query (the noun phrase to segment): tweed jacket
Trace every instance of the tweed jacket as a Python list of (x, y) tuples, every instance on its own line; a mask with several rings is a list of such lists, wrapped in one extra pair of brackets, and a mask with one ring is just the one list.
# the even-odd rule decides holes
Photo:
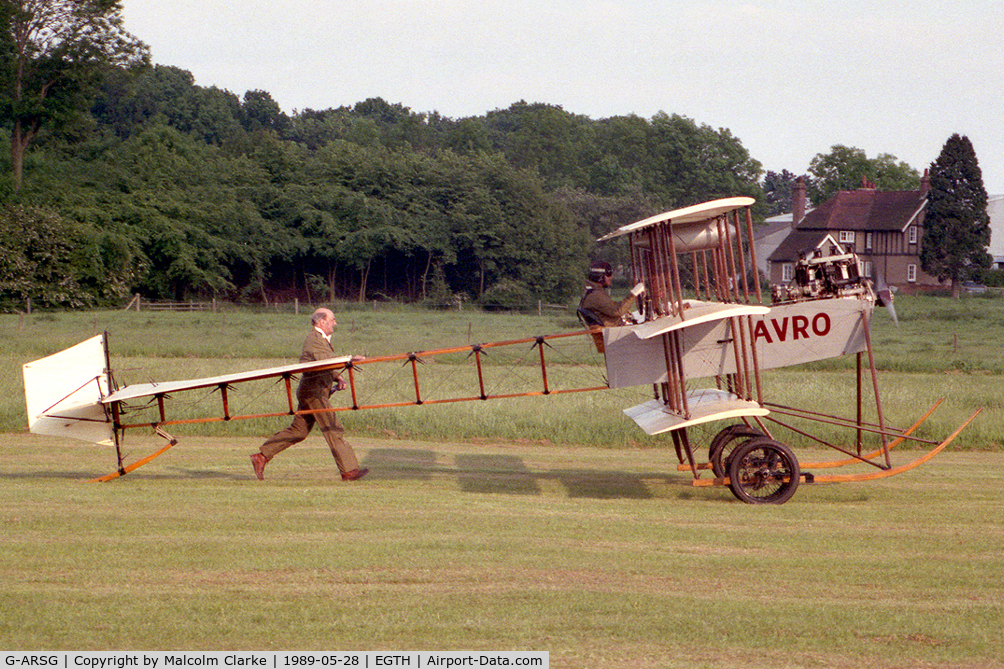
[[(326, 399), (330, 396), (332, 386), (335, 380), (336, 370), (327, 370), (323, 371), (304, 373), (297, 388), (297, 398), (318, 397)], [(311, 329), (305, 340), (299, 362), (308, 362), (328, 359), (335, 357), (332, 346), (317, 329)]]

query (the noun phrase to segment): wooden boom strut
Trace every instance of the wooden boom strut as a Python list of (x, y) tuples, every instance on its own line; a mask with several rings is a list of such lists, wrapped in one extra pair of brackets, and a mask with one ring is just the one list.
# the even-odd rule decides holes
[[(609, 389), (607, 385), (557, 389), (549, 387), (544, 349), (548, 340), (589, 335), (588, 330), (552, 335), (415, 352), (368, 358), (360, 361), (344, 360), (326, 365), (315, 365), (311, 371), (337, 370), (347, 372), (351, 404), (344, 406), (333, 406), (327, 409), (295, 410), (295, 390), (292, 384), (293, 373), (283, 373), (288, 411), (238, 414), (230, 412), (227, 390), (232, 384), (222, 382), (215, 385), (220, 392), (222, 415), (194, 418), (170, 419), (165, 413), (163, 400), (170, 391), (155, 394), (160, 414), (159, 419), (152, 424), (148, 421), (129, 423), (121, 419), (121, 412), (112, 411), (119, 416), (114, 426), (117, 430), (168, 426), (287, 416), (450, 403), (597, 391)], [(488, 393), (485, 386), (485, 376), (481, 356), (484, 351), (500, 347), (528, 344), (539, 350), (540, 390), (505, 393)], [(433, 399), (423, 399), (418, 363), (434, 356), (467, 352), (474, 358), (479, 393), (456, 397)], [(403, 361), (411, 367), (415, 399), (397, 402), (359, 403), (359, 381), (356, 372), (371, 364)], [(107, 399), (114, 407), (122, 403), (112, 395)]]

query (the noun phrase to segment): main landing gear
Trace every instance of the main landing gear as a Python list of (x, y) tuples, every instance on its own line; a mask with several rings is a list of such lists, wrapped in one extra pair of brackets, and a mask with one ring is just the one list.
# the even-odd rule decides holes
[(728, 478), (731, 491), (741, 501), (752, 504), (782, 504), (790, 499), (797, 490), (801, 474), (797, 458), (789, 447), (764, 435), (761, 431), (744, 424), (735, 424), (725, 428), (716, 435), (709, 448), (709, 462), (717, 478)]

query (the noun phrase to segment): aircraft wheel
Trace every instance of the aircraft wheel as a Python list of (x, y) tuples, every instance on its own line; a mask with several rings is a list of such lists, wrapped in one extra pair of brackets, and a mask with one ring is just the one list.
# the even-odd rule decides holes
[(763, 432), (742, 423), (728, 426), (720, 431), (712, 440), (709, 447), (709, 462), (717, 478), (722, 478), (728, 475), (728, 458), (735, 448), (737, 439), (764, 436)]
[(730, 457), (729, 469), (730, 487), (734, 495), (741, 501), (752, 504), (782, 504), (790, 499), (797, 489), (800, 477), (800, 470), (797, 459), (789, 447), (766, 437), (754, 437), (734, 449)]

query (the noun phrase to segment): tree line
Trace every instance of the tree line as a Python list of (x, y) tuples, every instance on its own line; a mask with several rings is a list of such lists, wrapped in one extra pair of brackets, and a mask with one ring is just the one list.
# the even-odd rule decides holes
[[(58, 291), (37, 276), (36, 304), (83, 304), (107, 301), (135, 291), (154, 298), (214, 297), (258, 301), (294, 295), (306, 298), (442, 300), (459, 296), (489, 302), (565, 301), (577, 291), (595, 239), (609, 229), (667, 207), (725, 195), (758, 194), (759, 165), (732, 135), (675, 115), (590, 120), (552, 105), (519, 103), (478, 117), (454, 120), (372, 98), (349, 107), (285, 114), (266, 91), (250, 91), (241, 99), (226, 90), (196, 86), (189, 72), (158, 64), (144, 68), (107, 68), (87, 112), (50, 130), (41, 128), (23, 162), (23, 182), (15, 185), (12, 164), (6, 164), (4, 227), (26, 254), (46, 254), (65, 269)], [(20, 277), (19, 288), (4, 287), (12, 301), (20, 302), (28, 289), (24, 275), (12, 267), (7, 275)]]
[[(758, 199), (757, 218), (790, 210), (792, 172), (766, 172), (727, 128), (713, 128), (677, 113), (592, 119), (551, 104), (520, 102), (473, 117), (454, 119), (374, 98), (343, 107), (285, 113), (266, 90), (247, 91), (242, 97), (220, 88), (197, 86), (189, 71), (151, 63), (144, 44), (121, 29), (120, 4), (112, 0), (0, 0), (0, 16), (8, 28), (0, 37), (0, 140), (12, 149), (0, 162), (0, 309), (21, 309), (29, 297), (38, 307), (109, 305), (135, 292), (154, 299), (222, 298), (240, 301), (389, 299), (440, 303), (466, 299), (490, 305), (517, 306), (540, 300), (565, 303), (579, 292), (585, 267), (593, 257), (624, 264), (624, 249), (592, 242), (613, 228), (664, 210), (719, 197), (747, 195)], [(810, 196), (821, 202), (839, 188), (858, 186), (863, 172), (882, 189), (917, 187), (918, 171), (886, 154), (870, 160), (860, 149), (837, 146), (817, 156), (809, 170)]]

